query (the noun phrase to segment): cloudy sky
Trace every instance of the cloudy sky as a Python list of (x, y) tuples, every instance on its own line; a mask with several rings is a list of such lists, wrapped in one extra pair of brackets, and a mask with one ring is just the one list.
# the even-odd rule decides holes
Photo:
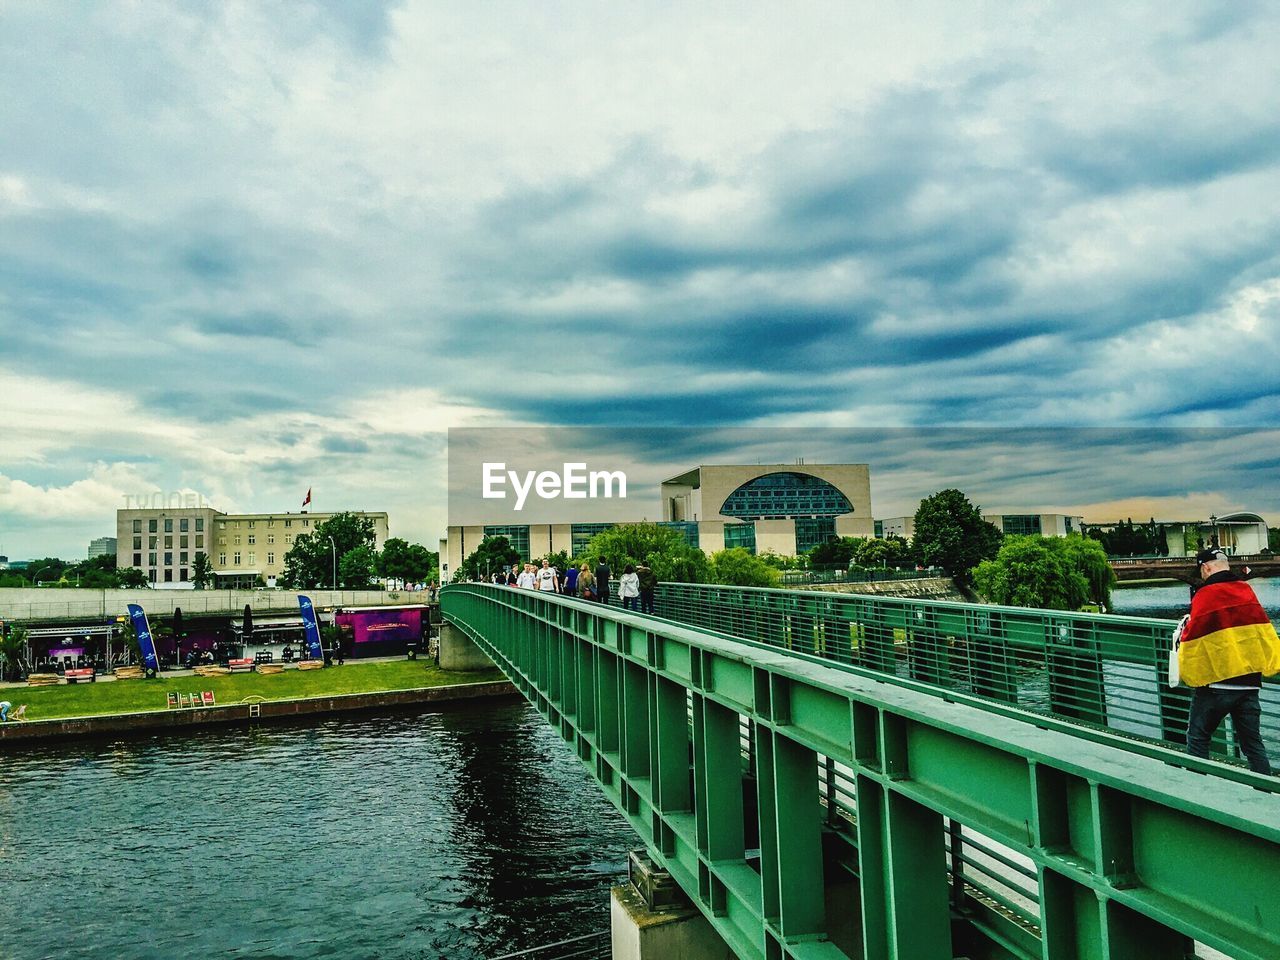
[[(124, 494), (192, 490), (224, 510), (296, 510), (309, 486), (317, 508), (388, 509), (394, 533), (430, 543), (444, 530), (446, 427), (508, 424), (1040, 428), (1119, 426), (1216, 428), (1218, 458), (1246, 449), (1255, 484), (1142, 487), (1150, 471), (1041, 471), (1041, 485), (1001, 489), (986, 457), (985, 503), (1127, 506), (1149, 494), (1159, 508), (1280, 510), (1271, 428), (1280, 423), (1280, 64), (1276, 5), (1244, 2), (1073, 3), (540, 4), (275, 2), (0, 3), (0, 553), (82, 555), (89, 537), (110, 533)], [(924, 444), (891, 457), (851, 445), (835, 454), (872, 465), (877, 514), (903, 512), (903, 491), (947, 487), (957, 475)], [(1073, 428), (1074, 466), (1100, 460)]]

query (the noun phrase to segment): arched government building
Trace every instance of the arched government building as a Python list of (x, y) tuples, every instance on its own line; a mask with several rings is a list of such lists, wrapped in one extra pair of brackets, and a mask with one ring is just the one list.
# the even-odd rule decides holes
[[(743, 547), (752, 552), (794, 556), (835, 537), (850, 536), (872, 537), (874, 531), (870, 495), (869, 470), (866, 464), (794, 464), (756, 465), (701, 465), (661, 483), (661, 524), (677, 529), (689, 543), (709, 554), (729, 547)], [(447, 558), (449, 574), (488, 536), (505, 536), (523, 557), (536, 557), (563, 550), (577, 557), (596, 533), (622, 523), (644, 521), (640, 518), (614, 523), (580, 523), (502, 524), (448, 527), (447, 545), (442, 542), (442, 558)]]

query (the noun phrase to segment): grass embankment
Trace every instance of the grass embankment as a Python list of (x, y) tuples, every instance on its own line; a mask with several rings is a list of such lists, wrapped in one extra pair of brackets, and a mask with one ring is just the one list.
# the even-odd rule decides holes
[(192, 693), (212, 690), (218, 705), (236, 703), (250, 697), (279, 700), (389, 691), (503, 680), (501, 671), (449, 672), (438, 669), (431, 661), (401, 661), (353, 663), (312, 671), (287, 670), (275, 675), (241, 674), (212, 677), (188, 676), (76, 684), (23, 689), (14, 687), (0, 691), (0, 698), (28, 705), (26, 718), (36, 720), (167, 710), (167, 692)]

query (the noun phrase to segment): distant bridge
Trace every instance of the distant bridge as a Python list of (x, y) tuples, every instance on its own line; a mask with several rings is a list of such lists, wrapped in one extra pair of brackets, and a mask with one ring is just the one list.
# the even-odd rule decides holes
[[(1198, 573), (1198, 567), (1193, 557), (1145, 557), (1128, 559), (1118, 558), (1109, 561), (1119, 581), (1128, 581), (1158, 579), (1174, 579), (1197, 586), (1201, 583)], [(1268, 554), (1235, 556), (1229, 558), (1232, 571), (1247, 579), (1280, 576), (1280, 557)]]

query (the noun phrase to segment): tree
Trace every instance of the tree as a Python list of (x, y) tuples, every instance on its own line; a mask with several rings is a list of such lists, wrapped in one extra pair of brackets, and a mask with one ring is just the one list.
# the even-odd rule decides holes
[(192, 578), (196, 590), (204, 590), (209, 586), (212, 580), (211, 564), (206, 553), (199, 551), (194, 556), (192, 571)]
[(861, 546), (866, 542), (866, 538), (842, 537), (838, 539), (817, 545), (808, 552), (810, 563), (814, 568), (829, 568), (837, 567), (844, 569), (850, 565)]
[(469, 579), (484, 579), (492, 573), (520, 561), (521, 556), (510, 544), (506, 536), (486, 536), (472, 553), (465, 558), (453, 575), (454, 582), (460, 582)]
[(17, 680), (20, 662), (25, 655), (28, 636), (28, 632), (24, 626), (15, 624), (8, 629), (7, 633), (0, 629), (0, 679), (9, 680)]
[(616, 577), (628, 563), (635, 565), (648, 561), (656, 562), (659, 555), (669, 551), (677, 551), (689, 545), (684, 537), (676, 530), (653, 523), (623, 524), (602, 531), (591, 538), (579, 559), (586, 559), (593, 566), (603, 557)]
[[(359, 547), (367, 547), (373, 553), (376, 540), (372, 519), (347, 512), (335, 515), (318, 525), (312, 533), (296, 536), (293, 547), (284, 556), (285, 565), (281, 580), (284, 587), (303, 588), (333, 585), (335, 551), (339, 565), (347, 553)], [(358, 562), (352, 565), (357, 572), (362, 568)]]
[(650, 557), (650, 566), (659, 581), (677, 583), (703, 583), (712, 581), (710, 564), (706, 554), (700, 549), (683, 542)]
[(438, 554), (419, 544), (413, 544), (401, 538), (390, 538), (385, 542), (377, 563), (377, 572), (382, 578), (408, 583), (428, 583), (438, 578)]
[(131, 567), (118, 571), (116, 575), (119, 586), (123, 588), (146, 588), (150, 586), (149, 582), (146, 575), (143, 570)]
[(911, 559), (911, 548), (902, 537), (893, 536), (885, 538), (860, 539), (853, 559), (857, 565), (866, 568), (874, 568), (885, 567), (907, 562)]
[(761, 587), (773, 587), (780, 583), (781, 575), (778, 570), (742, 547), (734, 547), (714, 553), (710, 559), (710, 570), (712, 582), (730, 585)]
[(1015, 536), (1006, 538), (995, 559), (981, 562), (975, 573), (974, 585), (984, 597), (999, 604), (1047, 609), (1077, 610), (1088, 601), (1103, 605), (1110, 604), (1110, 589), (1114, 576), (1101, 545), (1092, 539), (1073, 534), (1067, 537)]
[(995, 526), (982, 519), (980, 509), (968, 500), (960, 490), (950, 488), (923, 499), (914, 517), (914, 546), (923, 564), (941, 566), (962, 589), (972, 583), (972, 571), (982, 561), (997, 555), (1003, 535)]
[(377, 554), (373, 546), (368, 544), (361, 544), (342, 554), (339, 560), (338, 572), (341, 584), (349, 589), (368, 589), (372, 587), (376, 572)]

